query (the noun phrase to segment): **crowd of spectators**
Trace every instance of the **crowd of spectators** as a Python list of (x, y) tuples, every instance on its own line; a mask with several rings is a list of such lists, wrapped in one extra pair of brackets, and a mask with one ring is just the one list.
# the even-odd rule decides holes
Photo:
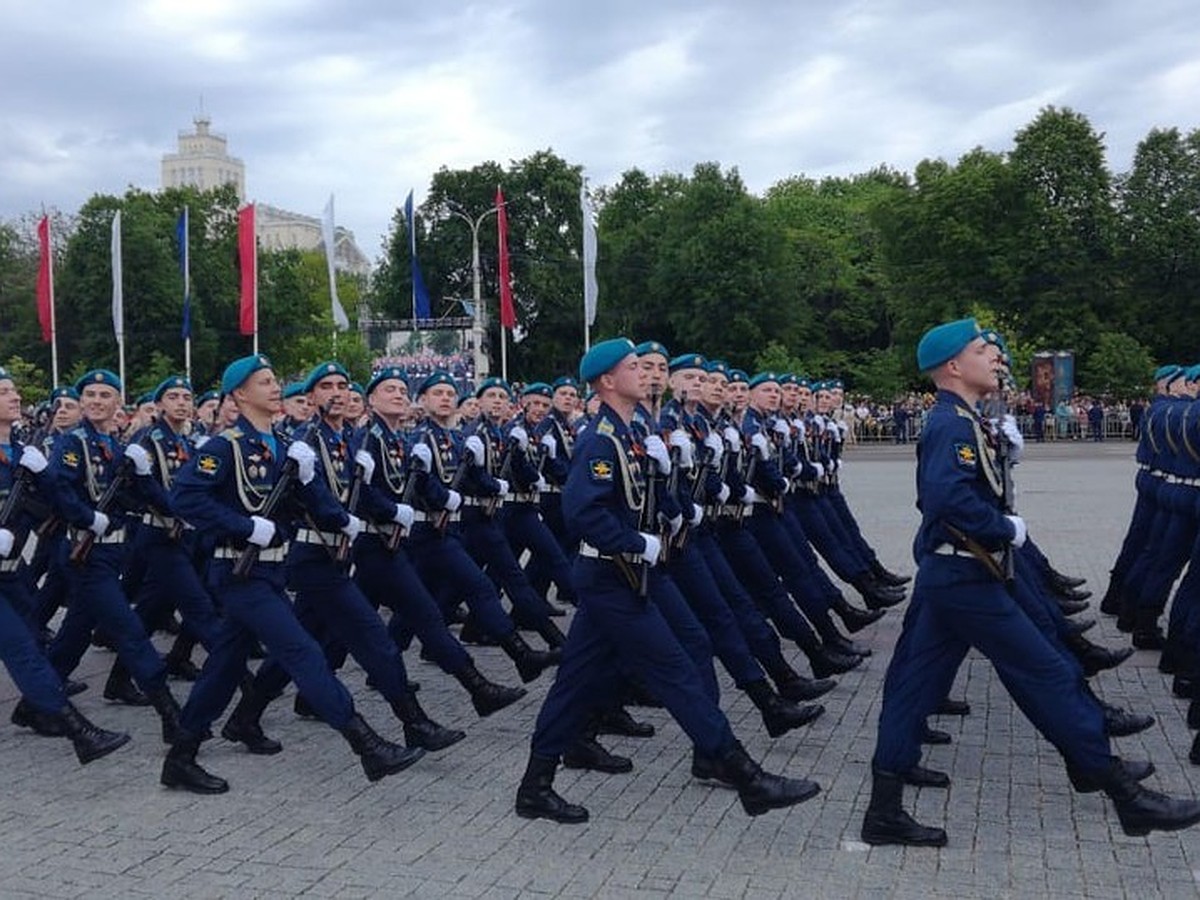
[(373, 364), (373, 370), (394, 366), (402, 367), (408, 372), (410, 380), (414, 385), (435, 371), (446, 371), (454, 378), (461, 393), (473, 393), (476, 387), (475, 363), (472, 354), (460, 352), (445, 355), (425, 348), (415, 353), (396, 354), (377, 358)]

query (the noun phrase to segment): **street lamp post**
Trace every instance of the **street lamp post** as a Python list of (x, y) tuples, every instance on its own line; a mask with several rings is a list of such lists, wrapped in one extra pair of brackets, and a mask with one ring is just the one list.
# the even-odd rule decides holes
[(482, 277), (479, 240), (479, 229), (485, 218), (498, 212), (498, 207), (493, 206), (474, 218), (455, 202), (446, 200), (444, 204), (445, 211), (465, 222), (471, 231), (472, 241), (472, 270), (474, 315), (476, 378), (481, 380), (489, 374), (488, 358), (483, 352), (483, 339), (486, 332), (486, 320), (482, 298)]

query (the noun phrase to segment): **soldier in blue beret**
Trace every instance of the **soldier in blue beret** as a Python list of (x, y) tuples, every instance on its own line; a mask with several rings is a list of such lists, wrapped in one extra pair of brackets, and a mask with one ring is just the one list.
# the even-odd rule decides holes
[[(215, 644), (180, 716), (180, 733), (166, 756), (161, 776), (162, 784), (199, 793), (227, 792), (228, 782), (209, 773), (195, 761), (200, 742), (237, 690), (250, 652), (259, 640), (274, 660), (286, 670), (320, 718), (342, 733), (357, 756), (371, 782), (407, 768), (424, 754), (420, 748), (406, 748), (384, 740), (356, 713), (351, 695), (331, 671), (319, 644), (300, 623), (285, 589), (284, 558), (293, 527), (289, 513), (266, 509), (266, 502), (287, 464), (295, 473), (295, 498), (318, 528), (353, 534), (356, 524), (317, 477), (317, 455), (309, 444), (288, 441), (272, 431), (272, 421), (281, 409), (280, 387), (268, 359), (260, 353), (231, 362), (222, 376), (222, 392), (232, 397), (240, 412), (236, 425), (211, 438), (175, 479), (172, 496), (176, 513), (201, 531), (210, 532), (218, 541), (209, 579), (222, 601), (225, 614)], [(278, 752), (278, 744), (253, 731), (244, 707), (232, 721), (231, 736), (260, 753)], [(234, 574), (235, 566), (252, 545), (256, 553), (245, 577)], [(244, 704), (263, 702), (260, 695), (243, 695)]]
[(559, 758), (573, 745), (597, 707), (607, 704), (609, 689), (618, 669), (635, 674), (659, 697), (705, 757), (716, 761), (719, 775), (737, 788), (745, 810), (752, 815), (802, 802), (819, 792), (815, 783), (767, 774), (747, 755), (657, 606), (639, 595), (640, 569), (657, 563), (662, 547), (658, 536), (637, 531), (644, 488), (639, 466), (631, 457), (633, 442), (631, 426), (635, 408), (646, 399), (649, 378), (629, 340), (620, 338), (598, 343), (582, 358), (580, 374), (601, 397), (601, 410), (580, 441), (564, 495), (564, 511), (569, 524), (583, 539), (574, 574), (580, 603), (565, 650), (562, 666), (539, 713), (527, 766), (516, 795), (516, 810), (519, 816), (573, 824), (588, 820), (587, 809), (567, 802), (552, 789)]
[(1020, 607), (1005, 584), (999, 558), (1008, 546), (1022, 546), (1027, 530), (1022, 518), (1002, 512), (1003, 497), (992, 448), (974, 405), (996, 386), (995, 358), (974, 320), (966, 319), (929, 330), (918, 345), (918, 366), (930, 375), (938, 389), (937, 401), (920, 436), (917, 481), (922, 523), (913, 546), (918, 568), (913, 600), (886, 677), (873, 768), (872, 797), (862, 825), (862, 839), (870, 844), (946, 845), (944, 830), (920, 825), (902, 808), (903, 774), (918, 764), (924, 719), (942, 699), (968, 649), (975, 648), (992, 662), (1015, 701), (1038, 729), (1065, 756), (1073, 781), (1080, 790), (1103, 790), (1114, 800), (1122, 827), (1129, 834), (1186, 827), (1200, 821), (1200, 802), (1174, 800), (1143, 788), (1138, 782), (1148, 771), (1113, 757), (1099, 706), (1085, 693), (1077, 672)]
[(34, 509), (53, 501), (55, 488), (45, 455), (36, 446), (23, 444), (13, 433), (13, 426), (21, 417), (21, 396), (10, 372), (0, 367), (0, 500), (7, 501), (14, 489), (21, 492), (22, 501), (0, 526), (0, 657), (21, 697), (12, 714), (13, 723), (47, 736), (66, 736), (72, 740), (78, 760), (85, 764), (112, 752), (129, 741), (129, 735), (100, 729), (91, 723), (70, 703), (63, 678), (50, 663), (27, 624), (29, 585), (21, 552), (45, 516)]

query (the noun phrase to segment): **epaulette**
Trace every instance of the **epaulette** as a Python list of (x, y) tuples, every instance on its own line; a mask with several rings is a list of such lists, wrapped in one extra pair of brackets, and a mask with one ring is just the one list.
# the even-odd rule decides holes
[(235, 427), (231, 427), (224, 430), (220, 433), (220, 436), (232, 441), (242, 438), (244, 434), (241, 429)]
[(612, 435), (615, 431), (615, 427), (608, 417), (604, 416), (596, 423), (595, 428), (596, 433), (603, 435)]

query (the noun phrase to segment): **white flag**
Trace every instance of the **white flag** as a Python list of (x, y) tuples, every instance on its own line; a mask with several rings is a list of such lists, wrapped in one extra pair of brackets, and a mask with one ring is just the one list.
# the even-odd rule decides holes
[(114, 215), (112, 222), (111, 247), (112, 293), (112, 317), (115, 336), (120, 341), (123, 337), (124, 326), (123, 319), (123, 285), (121, 251), (121, 213), (119, 209)]
[(582, 215), (583, 237), (584, 299), (586, 324), (590, 327), (594, 324), (597, 310), (598, 292), (598, 285), (596, 277), (597, 241), (595, 211), (587, 194), (586, 182), (580, 188), (580, 199)]
[(322, 224), (322, 235), (325, 248), (330, 289), (333, 319), (337, 329), (346, 330), (351, 326), (346, 313), (339, 300), (337, 293), (334, 254), (335, 250), (334, 235), (334, 198), (332, 193), (325, 208)]

